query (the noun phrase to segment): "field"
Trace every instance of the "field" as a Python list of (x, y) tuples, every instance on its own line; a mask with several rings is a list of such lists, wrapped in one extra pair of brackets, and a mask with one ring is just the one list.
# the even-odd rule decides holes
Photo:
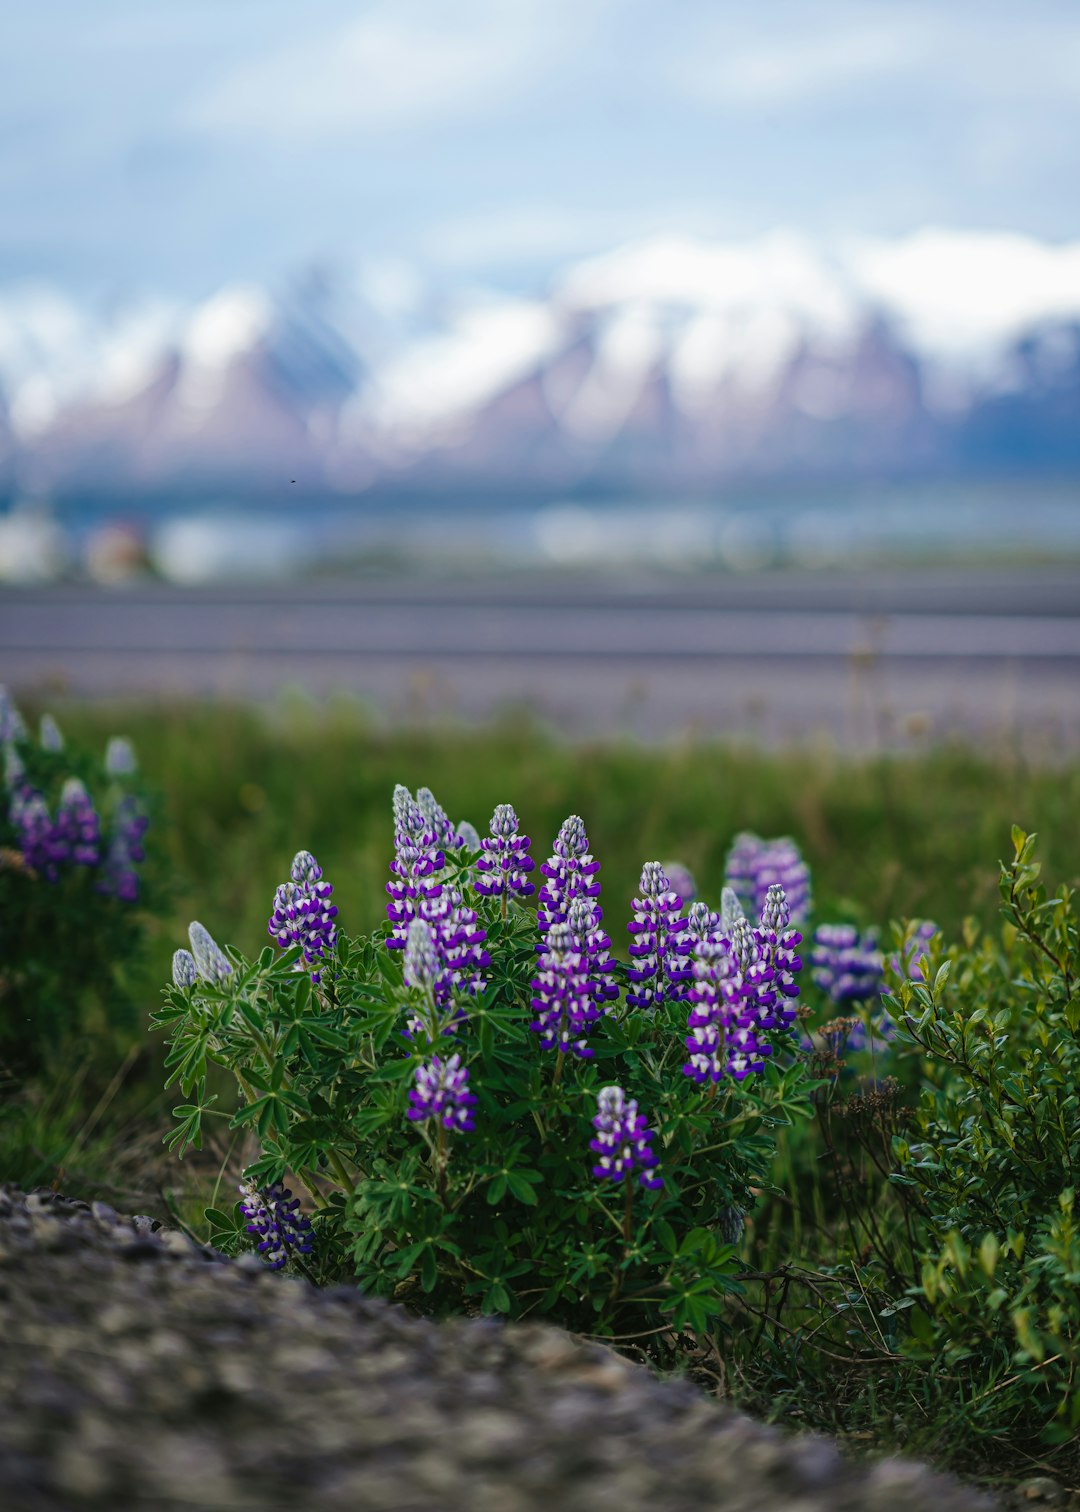
[[(314, 852), (333, 888), (343, 930), (364, 935), (383, 921), (392, 844), (391, 795), (395, 784), (432, 787), (454, 822), (469, 818), (483, 834), (495, 803), (513, 802), (539, 862), (568, 813), (582, 814), (601, 867), (605, 921), (619, 955), (625, 958), (625, 924), (643, 862), (678, 860), (690, 869), (705, 900), (718, 905), (726, 852), (739, 830), (794, 837), (813, 871), (814, 919), (880, 927), (912, 916), (936, 921), (948, 946), (979, 927), (998, 935), (998, 862), (1012, 860), (1011, 825), (1039, 835), (1039, 857), (1047, 880), (1080, 881), (1080, 760), (1033, 764), (1013, 751), (952, 748), (855, 762), (823, 747), (777, 754), (690, 741), (666, 747), (563, 744), (524, 718), (483, 729), (431, 728), (386, 733), (352, 703), (316, 708), (297, 698), (266, 713), (224, 706), (115, 708), (52, 705), (70, 746), (100, 749), (117, 730), (131, 736), (155, 800), (148, 896), (153, 903), (143, 955), (125, 969), (125, 985), (138, 1009), (138, 1023), (81, 1047), (58, 1047), (43, 1073), (24, 1084), (10, 1077), (0, 1109), (0, 1179), (57, 1186), (70, 1196), (103, 1195), (126, 1210), (174, 1211), (205, 1237), (201, 1211), (233, 1186), (252, 1148), (218, 1133), (181, 1165), (160, 1147), (177, 1093), (161, 1093), (163, 1050), (145, 1025), (192, 918), (251, 960), (263, 949), (274, 890), (300, 847)], [(782, 1352), (785, 1331), (808, 1332), (812, 1300), (776, 1302), (775, 1279), (793, 1256), (831, 1285), (854, 1235), (829, 1187), (827, 1165), (853, 1157), (823, 1144), (818, 1121), (781, 1130), (770, 1182), (749, 1217), (740, 1257), (757, 1280), (749, 1300), (761, 1330), (723, 1359), (706, 1351), (681, 1361), (704, 1385), (736, 1397), (758, 1414), (838, 1433), (854, 1448), (906, 1446), (961, 1469), (1014, 1480), (1034, 1466), (1068, 1480), (1070, 1445), (1017, 1428), (981, 1437), (961, 1397), (947, 1403), (927, 1388), (881, 1389), (859, 1360), (807, 1351), (797, 1369)], [(912, 1058), (899, 1069), (902, 1102), (914, 1103), (920, 1070)], [(213, 1083), (223, 1098), (236, 1097), (223, 1075)]]

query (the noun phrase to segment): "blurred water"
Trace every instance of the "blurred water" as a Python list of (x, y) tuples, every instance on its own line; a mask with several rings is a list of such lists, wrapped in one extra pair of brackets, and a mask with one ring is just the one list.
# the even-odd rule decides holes
[[(272, 581), (326, 571), (501, 571), (512, 569), (715, 571), (747, 573), (774, 568), (818, 569), (930, 563), (999, 565), (1080, 559), (1080, 484), (940, 485), (902, 488), (768, 492), (710, 500), (583, 498), (539, 501), (391, 496), (361, 498), (350, 503), (295, 496), (288, 506), (240, 504), (221, 499), (125, 514), (125, 527), (139, 537), (147, 565), (168, 580), (187, 585), (226, 581)], [(69, 505), (51, 526), (49, 560), (37, 561), (35, 544), (44, 539), (41, 511), (0, 516), (0, 579), (30, 581), (87, 568), (93, 577), (103, 535), (117, 528), (106, 509)], [(64, 550), (56, 549), (55, 526), (66, 536)]]

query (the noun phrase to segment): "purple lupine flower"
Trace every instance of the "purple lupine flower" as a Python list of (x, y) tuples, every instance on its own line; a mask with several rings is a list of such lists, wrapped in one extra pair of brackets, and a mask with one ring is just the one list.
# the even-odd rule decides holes
[(698, 942), (705, 941), (715, 942), (723, 938), (720, 916), (708, 907), (704, 901), (698, 901), (691, 904), (681, 931), (689, 943), (692, 951)]
[(63, 784), (53, 828), (53, 839), (58, 859), (69, 860), (73, 865), (96, 866), (100, 855), (100, 825), (99, 818), (84, 784), (78, 778), (69, 778)]
[(202, 980), (211, 983), (220, 982), (232, 974), (233, 968), (224, 953), (201, 923), (194, 921), (189, 925), (189, 940), (198, 975)]
[(667, 1000), (678, 1000), (686, 994), (682, 984), (688, 974), (683, 959), (690, 949), (690, 941), (684, 937), (680, 915), (681, 899), (671, 888), (668, 877), (659, 862), (646, 862), (642, 870), (639, 889), (640, 895), (632, 900), (633, 917), (627, 928), (633, 939), (628, 950), (632, 961), (627, 973), (630, 981), (641, 984), (627, 994), (627, 1002), (632, 1006), (644, 1009), (655, 1009)]
[(758, 931), (752, 928), (746, 918), (736, 920), (731, 932), (730, 949), (737, 970), (731, 989), (732, 1001), (738, 1000), (737, 1022), (744, 1027), (765, 1030), (779, 1027), (780, 1019), (776, 1011), (775, 973)]
[[(467, 904), (462, 892), (451, 888), (443, 900), (449, 903), (447, 911), (436, 918), (435, 931), (436, 945), (449, 973), (445, 991), (447, 997), (452, 986), (474, 995), (484, 991), (486, 984), (484, 969), (490, 965), (490, 956), (485, 947), (486, 932), (478, 921), (476, 911)], [(436, 994), (438, 1000), (440, 989), (437, 985)]]
[(866, 1002), (880, 994), (883, 980), (883, 961), (873, 931), (862, 935), (854, 926), (845, 924), (824, 924), (815, 931), (810, 958), (812, 979), (837, 1006)]
[(909, 925), (900, 949), (890, 958), (889, 967), (892, 973), (906, 981), (924, 982), (924, 978), (919, 962), (926, 953), (934, 937), (939, 931), (938, 926), (932, 921), (924, 920), (918, 922), (913, 931)]
[(594, 1053), (586, 1039), (590, 1026), (601, 1016), (593, 995), (588, 956), (582, 938), (574, 932), (570, 922), (552, 924), (548, 932), (533, 980), (531, 1005), (537, 1017), (528, 1027), (539, 1035), (544, 1046), (571, 1053), (579, 1059), (591, 1059)]
[(55, 719), (51, 714), (47, 713), (42, 716), (40, 723), (40, 744), (43, 750), (55, 753), (61, 751), (64, 746), (63, 736)]
[(113, 777), (129, 776), (137, 770), (137, 763), (134, 748), (130, 740), (121, 736), (111, 736), (107, 744), (104, 763), (106, 773)]
[[(289, 881), (278, 886), (267, 931), (284, 951), (296, 945), (302, 946), (304, 964), (311, 969), (312, 983), (321, 982), (321, 963), (334, 952), (337, 941), (337, 926), (333, 923), (339, 909), (329, 901), (333, 886), (324, 880), (322, 870), (311, 853), (303, 850), (294, 856)], [(296, 970), (304, 969), (298, 960)]]
[(591, 1170), (594, 1177), (616, 1181), (629, 1180), (636, 1170), (641, 1186), (654, 1190), (663, 1187), (663, 1178), (653, 1173), (658, 1165), (658, 1157), (651, 1147), (655, 1135), (638, 1109), (637, 1100), (627, 1100), (621, 1086), (608, 1086), (598, 1092), (598, 1111), (592, 1122), (597, 1132), (589, 1146), (600, 1158)]
[(463, 843), (454, 825), (430, 789), (422, 786), (417, 792), (415, 801), (426, 821), (429, 829), (433, 831), (440, 846), (448, 853), (460, 849)]
[(681, 1070), (700, 1085), (707, 1082), (718, 1083), (727, 1069), (727, 1053), (726, 1034), (731, 1018), (729, 1005), (722, 992), (722, 983), (735, 969), (727, 942), (702, 936), (694, 944), (690, 984), (686, 997), (690, 1005), (685, 1043), (690, 1056)]
[(174, 952), (172, 964), (172, 978), (175, 985), (180, 988), (185, 989), (195, 986), (198, 974), (195, 961), (193, 955), (188, 951), (181, 948)]
[(534, 869), (535, 862), (528, 854), (531, 842), (529, 837), (518, 833), (518, 817), (510, 804), (498, 804), (495, 809), (490, 824), (490, 835), (480, 842), (483, 853), (476, 862), (477, 877), (474, 884), (477, 894), (494, 897), (514, 893), (521, 898), (531, 895), (536, 889), (526, 874)]
[(443, 887), (436, 874), (445, 867), (445, 856), (434, 831), (407, 789), (400, 785), (394, 790), (395, 855), (390, 868), (392, 874), (386, 888), (391, 900), (387, 906), (387, 915), (392, 927), (385, 944), (392, 949), (404, 949), (410, 921), (424, 912), (420, 906), (425, 901), (439, 898)]
[(780, 884), (772, 884), (769, 889), (756, 935), (764, 957), (772, 973), (770, 985), (777, 1000), (777, 1015), (780, 1025), (787, 1027), (795, 1021), (796, 1011), (793, 1001), (798, 997), (799, 988), (794, 976), (802, 969), (802, 961), (796, 951), (803, 939), (798, 930), (791, 928), (790, 913), (783, 888)]
[(460, 1054), (455, 1053), (444, 1061), (435, 1054), (428, 1063), (417, 1066), (415, 1073), (416, 1085), (409, 1093), (410, 1106), (406, 1116), (412, 1121), (422, 1121), (432, 1118), (439, 1120), (445, 1129), (452, 1132), (468, 1132), (474, 1128), (473, 1108), (477, 1101), (476, 1096), (468, 1091), (468, 1070), (462, 1066)]
[(97, 890), (128, 903), (137, 902), (139, 881), (136, 865), (146, 859), (142, 839), (149, 825), (149, 818), (141, 812), (138, 801), (128, 793), (122, 798), (115, 811), (110, 838), (103, 862), (102, 875), (96, 886)]
[(9, 819), (16, 831), (20, 849), (27, 867), (52, 883), (59, 879), (59, 863), (66, 858), (66, 848), (56, 844), (52, 819), (43, 796), (22, 781), (14, 790), (9, 809)]
[(788, 837), (766, 840), (750, 832), (743, 832), (736, 836), (728, 855), (726, 866), (726, 879), (737, 894), (744, 909), (752, 917), (758, 917), (765, 903), (769, 887), (776, 882), (783, 886), (792, 918), (798, 924), (808, 916), (810, 908), (810, 872), (794, 841)]
[(614, 980), (615, 962), (611, 954), (611, 940), (603, 926), (603, 911), (594, 898), (582, 895), (571, 900), (566, 920), (572, 932), (580, 941), (587, 960), (591, 994), (598, 1006), (617, 999), (620, 989)]
[(563, 823), (554, 844), (553, 854), (540, 868), (546, 879), (540, 890), (538, 898), (538, 925), (545, 935), (553, 924), (566, 922), (570, 903), (576, 897), (600, 897), (600, 885), (597, 875), (601, 865), (591, 854), (583, 820), (578, 815), (571, 815)]
[(242, 1197), (241, 1210), (248, 1221), (245, 1228), (257, 1238), (256, 1248), (264, 1257), (270, 1269), (281, 1269), (292, 1253), (305, 1254), (311, 1253), (313, 1235), (310, 1219), (299, 1211), (299, 1200), (279, 1182), (260, 1191), (255, 1181), (249, 1180), (238, 1187)]
[[(561, 826), (552, 855), (540, 868), (546, 879), (538, 895), (538, 923), (542, 937), (546, 936), (553, 924), (569, 922), (571, 906), (578, 901), (587, 903), (590, 913), (586, 916), (579, 907), (574, 930), (581, 937), (589, 963), (592, 996), (597, 1003), (618, 998), (618, 986), (613, 980), (615, 964), (611, 956), (611, 942), (602, 925), (603, 912), (598, 900), (601, 889), (599, 878), (600, 863), (591, 855), (583, 820), (572, 814)], [(541, 954), (546, 946), (542, 938), (536, 948)]]

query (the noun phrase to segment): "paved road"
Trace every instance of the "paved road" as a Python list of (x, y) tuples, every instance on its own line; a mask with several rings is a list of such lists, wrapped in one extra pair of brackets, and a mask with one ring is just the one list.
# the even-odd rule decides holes
[(398, 720), (449, 714), (478, 719), (526, 703), (559, 728), (578, 735), (625, 732), (651, 739), (687, 730), (749, 736), (770, 743), (825, 735), (845, 747), (901, 746), (954, 734), (1080, 746), (1080, 570), (812, 575), (600, 581), (581, 578), (319, 582), (284, 587), (187, 590), (150, 584), (116, 591), (70, 587), (5, 592), (0, 602), (0, 676), (19, 692), (46, 687), (84, 696), (270, 696), (289, 684), (319, 695), (346, 689)]

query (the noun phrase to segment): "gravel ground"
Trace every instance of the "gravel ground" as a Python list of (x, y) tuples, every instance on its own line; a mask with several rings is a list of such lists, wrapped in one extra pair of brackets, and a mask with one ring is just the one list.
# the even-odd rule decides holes
[(992, 1512), (990, 1500), (917, 1464), (891, 1460), (870, 1469), (849, 1465), (824, 1438), (791, 1439), (708, 1400), (689, 1384), (656, 1380), (646, 1370), (549, 1327), (466, 1320), (437, 1325), (344, 1287), (323, 1291), (267, 1271), (255, 1256), (232, 1262), (145, 1217), (123, 1218), (106, 1206), (0, 1187), (0, 1501), (11, 1512), (90, 1508), (241, 1509), (289, 1508), (319, 1512), (522, 1512), (526, 1509), (727, 1512)]

